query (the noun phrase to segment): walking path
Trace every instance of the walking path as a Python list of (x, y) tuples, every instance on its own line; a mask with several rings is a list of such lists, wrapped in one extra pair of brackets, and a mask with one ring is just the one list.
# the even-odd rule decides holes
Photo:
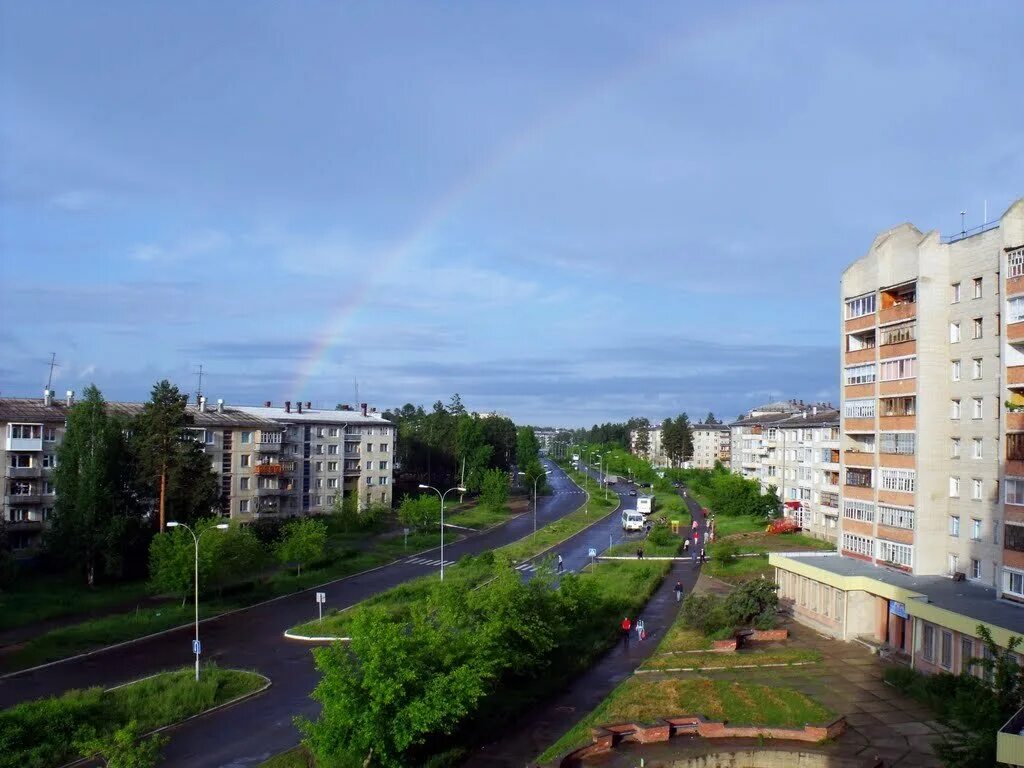
[[(649, 638), (643, 642), (636, 641), (635, 635), (627, 648), (617, 644), (564, 690), (547, 701), (539, 703), (536, 708), (500, 737), (475, 750), (465, 764), (465, 768), (522, 768), (597, 706), (620, 683), (631, 675), (656, 648), (662, 636), (675, 619), (679, 607), (674, 596), (675, 582), (682, 581), (686, 593), (692, 589), (700, 573), (698, 566), (690, 562), (674, 561), (663, 581), (638, 617), (643, 619)], [(699, 531), (703, 537), (703, 518), (700, 506), (687, 497), (685, 501), (692, 517), (698, 521)]]

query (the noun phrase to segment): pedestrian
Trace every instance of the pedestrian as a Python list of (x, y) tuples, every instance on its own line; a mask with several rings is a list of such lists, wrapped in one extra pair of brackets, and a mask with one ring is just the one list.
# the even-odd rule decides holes
[(684, 539), (684, 552), (689, 551), (690, 540), (691, 539), (688, 538)]
[(681, 602), (682, 597), (683, 593), (683, 586), (681, 581), (677, 581), (674, 588), (675, 597), (677, 603)]
[(643, 559), (644, 555), (642, 546), (637, 549), (637, 559)]
[(638, 639), (638, 641), (642, 641), (646, 639), (646, 634), (645, 627), (644, 623), (642, 619), (638, 618), (635, 625)]
[(692, 519), (691, 530), (695, 530), (697, 529), (698, 525), (696, 518), (695, 517)]
[(630, 620), (627, 615), (621, 623), (621, 627), (623, 640), (623, 648), (629, 648), (629, 642), (632, 625)]
[(705, 549), (702, 547), (700, 551), (700, 563), (704, 564), (707, 562), (706, 553)]
[(645, 533), (648, 537), (649, 536), (651, 531), (651, 527), (652, 527), (650, 523), (649, 522), (646, 526)]
[(557, 556), (557, 573), (562, 574), (564, 569), (563, 558), (560, 552)]

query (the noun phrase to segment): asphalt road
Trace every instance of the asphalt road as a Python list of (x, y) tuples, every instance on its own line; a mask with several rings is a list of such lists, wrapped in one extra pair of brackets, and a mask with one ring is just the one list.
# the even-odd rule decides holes
[[(403, 582), (437, 570), (437, 549), (429, 553), (201, 623), (200, 632), (206, 661), (214, 660), (223, 666), (257, 670), (271, 679), (274, 685), (264, 694), (222, 711), (192, 720), (173, 730), (164, 765), (197, 768), (249, 767), (296, 744), (299, 737), (291, 719), (296, 715), (315, 716), (319, 706), (308, 697), (320, 676), (315, 672), (309, 645), (283, 639), (283, 630), (315, 617), (314, 591), (326, 591), (328, 607), (346, 607)], [(56, 694), (68, 689), (96, 685), (109, 686), (191, 663), (191, 625), (148, 639), (0, 678), (0, 709), (33, 698)], [(495, 548), (527, 536), (534, 528), (533, 515), (527, 512), (498, 527), (445, 547), (446, 562)], [(553, 495), (540, 498), (536, 523), (541, 527), (577, 509), (584, 497), (566, 474), (551, 462), (546, 462)], [(576, 570), (586, 562), (588, 548), (605, 549), (619, 517), (615, 514), (561, 548), (566, 567)]]

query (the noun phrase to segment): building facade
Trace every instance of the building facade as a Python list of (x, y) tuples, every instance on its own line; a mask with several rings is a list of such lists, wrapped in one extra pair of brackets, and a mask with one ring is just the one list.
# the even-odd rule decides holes
[(731, 430), (729, 426), (724, 424), (694, 424), (692, 428), (693, 449), (692, 466), (699, 469), (712, 469), (718, 461), (727, 467), (730, 463)]
[[(395, 428), (378, 413), (367, 409), (340, 411), (316, 411), (300, 403), (294, 407), (226, 407), (222, 401), (210, 406), (203, 399), (186, 407), (193, 421), (189, 430), (210, 458), (211, 468), (219, 477), (223, 510), (233, 518), (249, 522), (262, 516), (293, 515), (329, 512), (340, 494), (357, 494), (360, 509), (372, 504), (391, 505)], [(72, 391), (61, 401), (48, 392), (41, 398), (0, 398), (0, 461), (3, 467), (3, 519), (9, 547), (18, 554), (36, 549), (56, 503), (53, 475), (69, 409), (75, 404)], [(109, 413), (126, 418), (137, 417), (144, 405), (140, 403), (108, 402)]]
[(774, 466), (777, 434), (771, 425), (801, 411), (797, 401), (777, 401), (752, 409), (742, 418), (730, 424), (731, 467), (732, 471), (749, 479), (758, 479), (764, 475), (763, 466)]
[[(671, 467), (671, 463), (662, 446), (662, 432), (661, 423), (651, 425), (647, 430), (631, 430), (630, 435), (630, 452), (639, 457), (648, 460), (654, 467), (661, 468)], [(647, 432), (648, 447), (646, 451), (639, 451), (639, 443), (641, 432)]]

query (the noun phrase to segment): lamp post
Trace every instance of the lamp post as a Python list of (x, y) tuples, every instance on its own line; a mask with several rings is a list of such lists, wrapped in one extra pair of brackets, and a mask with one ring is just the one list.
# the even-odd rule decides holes
[[(186, 524), (175, 521), (168, 521), (165, 526), (169, 528), (178, 527), (183, 527), (193, 536), (195, 551), (195, 595), (194, 599), (195, 611), (195, 635), (194, 639), (195, 665), (195, 680), (199, 682), (200, 670), (199, 618), (198, 608), (199, 592), (199, 563), (198, 559), (199, 541), (204, 533), (211, 529), (203, 530), (197, 535), (193, 529)], [(213, 526), (218, 530), (225, 530), (230, 527), (226, 522)]]
[(438, 494), (441, 502), (440, 515), (440, 580), (443, 581), (444, 573), (444, 508), (445, 498), (449, 492), (458, 491), (462, 493), (466, 493), (466, 488), (459, 486), (452, 487), (442, 493), (440, 490), (435, 487), (424, 484), (419, 484), (419, 489), (424, 490), (432, 490)]
[[(540, 475), (535, 478), (533, 484), (534, 507), (533, 524), (533, 533), (536, 534), (537, 530), (537, 485), (540, 479), (551, 473), (549, 471), (545, 471), (543, 475)], [(516, 474), (526, 476), (527, 473), (520, 471)]]

